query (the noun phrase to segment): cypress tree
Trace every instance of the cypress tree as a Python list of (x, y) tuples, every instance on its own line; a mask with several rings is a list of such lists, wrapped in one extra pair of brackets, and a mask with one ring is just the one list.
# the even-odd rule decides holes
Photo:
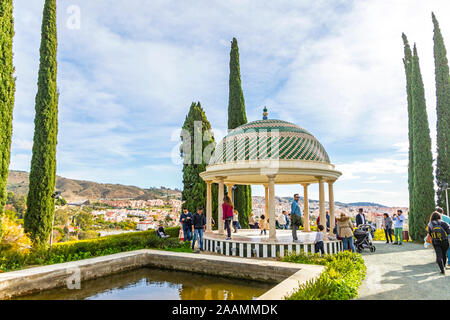
[[(230, 59), (229, 97), (228, 112), (228, 129), (234, 129), (242, 125), (247, 123), (244, 96), (241, 84), (240, 66), (239, 57), (239, 50), (236, 38), (233, 38), (231, 46)], [(252, 205), (251, 186), (242, 185), (238, 185), (234, 191), (233, 198), (234, 205), (239, 214), (239, 219), (240, 223), (243, 228), (248, 228), (248, 220), (252, 210)]]
[[(205, 171), (208, 164), (202, 155), (207, 147), (213, 145), (215, 148), (215, 141), (213, 136), (209, 137), (204, 135), (205, 132), (211, 130), (211, 126), (199, 101), (198, 103), (192, 103), (188, 114), (182, 128), (186, 134), (181, 136), (182, 144), (181, 149), (181, 155), (184, 159), (183, 170), (183, 184), (182, 199), (184, 203), (183, 207), (188, 209), (190, 212), (194, 212), (201, 206), (206, 209), (206, 184), (200, 176), (201, 172)], [(217, 223), (217, 184), (212, 184), (212, 197), (213, 217)], [(196, 154), (194, 143), (195, 139), (201, 139), (201, 150), (196, 150), (202, 152)], [(201, 127), (195, 124), (195, 122), (201, 123)]]
[[(413, 152), (413, 147), (412, 106), (412, 65), (413, 67), (412, 58), (412, 54), (410, 46), (406, 36), (403, 32), (402, 36), (404, 44), (404, 50), (405, 58), (403, 59), (405, 70), (406, 79), (407, 99), (408, 121), (409, 154), (408, 175), (409, 203), (410, 212), (414, 212), (413, 195), (413, 179), (414, 175)], [(414, 215), (410, 214), (409, 217), (409, 223), (414, 225)]]
[(46, 0), (44, 5), (42, 27), (41, 31), (40, 64), (38, 78), (38, 89), (35, 101), (35, 126), (30, 175), (29, 180), (29, 191), (27, 199), (27, 212), (24, 218), (24, 228), (30, 235), (35, 244), (45, 245), (49, 238), (54, 212), (54, 200), (52, 196), (55, 191), (56, 159), (56, 151), (58, 124), (57, 118), (58, 108), (57, 73), (57, 42), (56, 9), (56, 0)]
[(413, 224), (410, 223), (410, 231), (411, 237), (415, 240), (423, 239), (426, 234), (425, 228), (428, 224), (430, 215), (435, 208), (434, 195), (433, 172), (432, 163), (431, 142), (426, 105), (424, 87), (420, 69), (418, 56), (416, 46), (414, 45), (413, 53), (412, 80), (412, 111), (413, 115), (412, 119), (413, 133), (413, 162), (414, 166), (413, 189), (412, 199), (413, 203), (413, 211), (409, 212), (413, 215)]
[(443, 208), (446, 208), (446, 204), (445, 191), (442, 187), (443, 183), (450, 183), (450, 81), (448, 61), (446, 55), (446, 50), (438, 22), (433, 12), (432, 17), (434, 28), (434, 52), (435, 70), (436, 90), (437, 112), (437, 153), (436, 176), (436, 180), (438, 188), (437, 193), (438, 205)]
[(13, 43), (14, 31), (13, 8), (13, 0), (0, 0), (0, 72), (1, 76), (0, 83), (0, 118), (2, 134), (0, 136), (0, 154), (1, 158), (0, 169), (0, 241), (2, 237), (2, 218), (7, 196), (6, 188), (10, 161), (10, 154), (12, 134), (12, 122), (14, 102), (15, 84), (13, 60)]

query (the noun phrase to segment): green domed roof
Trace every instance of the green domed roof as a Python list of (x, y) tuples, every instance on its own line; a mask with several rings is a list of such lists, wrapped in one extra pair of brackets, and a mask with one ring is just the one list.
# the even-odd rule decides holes
[(211, 159), (210, 164), (217, 164), (237, 161), (254, 160), (303, 160), (330, 163), (329, 156), (324, 148), (314, 136), (306, 130), (292, 123), (280, 120), (269, 119), (254, 121), (241, 126), (231, 131), (217, 146), (214, 154)]

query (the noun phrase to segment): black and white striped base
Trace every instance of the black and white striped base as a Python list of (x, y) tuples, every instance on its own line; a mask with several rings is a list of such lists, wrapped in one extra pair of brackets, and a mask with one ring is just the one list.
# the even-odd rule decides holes
[[(211, 239), (206, 236), (203, 240), (203, 245), (205, 250), (208, 251), (229, 256), (235, 256), (251, 258), (253, 257), (264, 258), (270, 258), (283, 257), (287, 254), (304, 252), (302, 253), (315, 253), (314, 243), (279, 243), (243, 242), (228, 240)], [(336, 240), (324, 242), (324, 247), (325, 253), (331, 254), (335, 254), (343, 251), (343, 241)]]

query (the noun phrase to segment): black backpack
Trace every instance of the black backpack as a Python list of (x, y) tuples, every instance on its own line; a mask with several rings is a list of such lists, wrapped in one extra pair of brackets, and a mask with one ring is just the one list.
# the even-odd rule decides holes
[(449, 241), (447, 239), (448, 236), (447, 233), (442, 226), (441, 223), (436, 223), (431, 222), (428, 227), (430, 231), (430, 235), (434, 243), (441, 243), (445, 241)]

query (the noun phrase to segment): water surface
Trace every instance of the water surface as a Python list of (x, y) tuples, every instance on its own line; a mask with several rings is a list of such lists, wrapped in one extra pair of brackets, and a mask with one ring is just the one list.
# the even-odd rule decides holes
[(149, 268), (142, 268), (93, 280), (83, 281), (80, 289), (57, 288), (30, 295), (16, 298), (22, 300), (250, 300), (256, 298), (275, 286), (274, 284), (215, 276), (211, 276), (193, 273)]

